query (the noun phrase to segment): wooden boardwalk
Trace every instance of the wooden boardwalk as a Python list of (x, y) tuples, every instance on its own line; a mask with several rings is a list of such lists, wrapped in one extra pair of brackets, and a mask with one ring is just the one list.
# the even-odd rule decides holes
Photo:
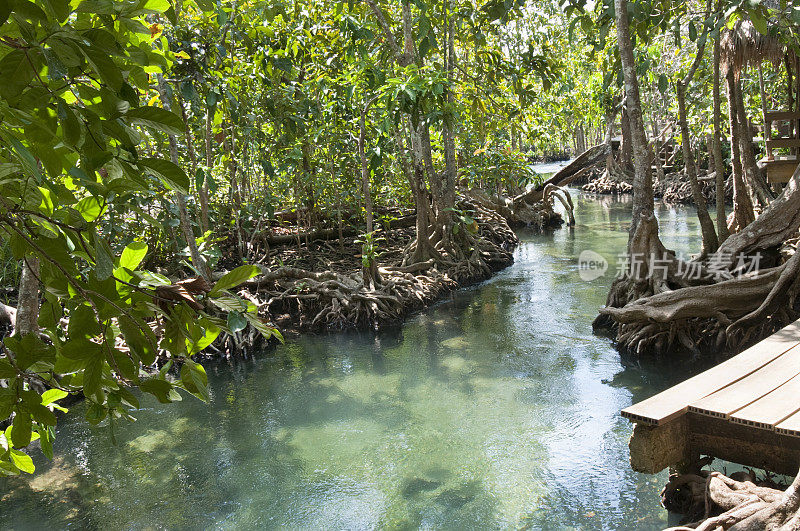
[(709, 455), (746, 465), (794, 475), (800, 466), (800, 319), (736, 356), (663, 392), (623, 410), (621, 415), (636, 423), (631, 443), (631, 464), (635, 470), (653, 473), (669, 466), (689, 465), (703, 455)]

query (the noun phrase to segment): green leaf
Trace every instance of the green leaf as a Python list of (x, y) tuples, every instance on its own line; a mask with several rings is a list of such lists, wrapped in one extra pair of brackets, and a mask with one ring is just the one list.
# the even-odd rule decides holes
[(430, 40), (429, 40), (426, 35), (426, 38), (422, 39), (419, 45), (419, 55), (421, 59), (424, 59), (430, 49)]
[(662, 94), (666, 93), (666, 92), (668, 88), (668, 79), (666, 75), (662, 73), (659, 77), (658, 82), (658, 86), (659, 90)]
[(124, 315), (119, 317), (119, 325), (125, 339), (132, 352), (138, 355), (144, 365), (151, 365), (155, 360), (156, 354), (155, 350), (156, 338), (151, 329), (145, 323), (135, 321), (129, 316)]
[(99, 199), (93, 196), (89, 196), (79, 201), (75, 207), (75, 208), (82, 216), (86, 222), (90, 223), (96, 220), (103, 212), (105, 208)]
[(227, 322), (230, 332), (234, 333), (242, 330), (247, 327), (248, 322), (246, 318), (240, 313), (235, 311), (228, 313), (227, 318)]
[(138, 376), (138, 368), (131, 358), (126, 354), (115, 348), (111, 348), (109, 363), (113, 362), (112, 368), (122, 376), (130, 380), (135, 380)]
[(212, 325), (205, 329), (203, 337), (194, 342), (187, 342), (187, 352), (190, 357), (200, 352), (212, 343), (219, 335), (221, 330), (217, 327)]
[(60, 400), (68, 396), (67, 392), (60, 389), (49, 389), (42, 394), (42, 405), (48, 405), (58, 400)]
[(214, 10), (214, 5), (212, 1), (213, 0), (195, 0), (195, 2), (200, 9), (204, 12), (208, 13), (209, 12), (213, 12)]
[(100, 386), (104, 362), (103, 362), (102, 358), (94, 357), (88, 362), (84, 371), (83, 389), (83, 393), (87, 398), (95, 394), (100, 390)]
[(11, 438), (14, 447), (18, 448), (22, 448), (28, 445), (31, 441), (31, 416), (26, 412), (22, 411), (18, 411), (12, 423)]
[(203, 169), (199, 167), (198, 166), (195, 176), (195, 180), (196, 190), (200, 190), (205, 182), (205, 173)]
[(85, 0), (79, 4), (76, 10), (78, 12), (97, 13), (95, 14), (111, 15), (115, 14), (113, 0)]
[(156, 378), (152, 378), (141, 382), (139, 385), (140, 390), (154, 395), (161, 403), (171, 403), (173, 397), (170, 392), (172, 389), (172, 385), (168, 382), (164, 380)]
[(208, 389), (207, 391), (208, 379), (205, 369), (200, 364), (187, 360), (181, 368), (180, 374), (181, 376), (181, 382), (186, 390), (205, 401), (208, 401)]
[(13, 50), (0, 59), (0, 94), (9, 99), (15, 97), (20, 94), (31, 81), (35, 74), (29, 58), (23, 50)]
[(33, 463), (32, 458), (25, 453), (21, 451), (14, 449), (10, 449), (10, 456), (13, 463), (17, 468), (24, 472), (32, 474), (35, 470), (35, 467)]
[[(101, 346), (97, 343), (91, 342), (81, 338), (66, 342), (61, 350), (61, 354), (66, 358), (78, 361), (86, 361), (101, 356)], [(78, 312), (73, 312), (70, 318), (79, 317)], [(72, 325), (72, 319), (69, 324)]]
[(183, 194), (188, 194), (190, 183), (189, 178), (182, 169), (173, 163), (163, 159), (151, 158), (139, 159), (139, 166), (146, 168), (163, 182), (164, 186)]
[(46, 0), (47, 3), (53, 11), (58, 21), (63, 23), (69, 15), (70, 11), (70, 4), (69, 0)]
[(119, 266), (126, 268), (132, 271), (138, 267), (146, 255), (148, 250), (148, 246), (147, 243), (135, 241), (127, 245), (125, 249), (124, 249), (120, 258)]
[(169, 0), (146, 0), (141, 8), (143, 9), (157, 13), (163, 13), (168, 10), (171, 6)]
[(769, 31), (766, 19), (762, 15), (760, 11), (756, 9), (750, 12), (750, 17), (753, 24), (757, 31), (763, 35), (768, 35)]
[(0, 25), (3, 25), (5, 23), (14, 7), (14, 0), (9, 0), (0, 4)]
[(119, 91), (121, 89), (123, 82), (122, 72), (106, 52), (97, 47), (90, 45), (82, 45), (81, 48), (91, 67), (100, 77), (103, 82), (109, 86), (115, 91)]
[(74, 145), (81, 139), (81, 130), (80, 123), (72, 110), (63, 100), (59, 99), (57, 109), (57, 114), (63, 133), (63, 137), (67, 144)]
[(257, 266), (253, 265), (243, 265), (224, 275), (215, 285), (209, 294), (209, 296), (213, 296), (223, 291), (237, 286), (249, 279), (253, 278), (261, 273), (261, 269)]
[(53, 459), (53, 436), (51, 430), (52, 428), (45, 426), (40, 426), (38, 431), (40, 436), (40, 444), (42, 451), (47, 458), (51, 460)]
[(244, 316), (254, 328), (261, 333), (264, 339), (269, 339), (272, 337), (276, 337), (281, 342), (283, 342), (283, 337), (279, 331), (275, 328), (256, 315), (255, 315), (249, 313)]
[(94, 235), (95, 257), (95, 275), (98, 280), (103, 280), (107, 279), (112, 275), (114, 267), (113, 257), (107, 243), (95, 231)]
[(141, 125), (153, 128), (168, 134), (178, 136), (183, 134), (185, 130), (184, 124), (180, 117), (173, 113), (162, 108), (149, 106), (145, 106), (128, 110), (126, 115), (130, 122)]
[(94, 402), (87, 410), (86, 414), (86, 418), (89, 423), (93, 425), (97, 425), (106, 417), (107, 413), (106, 409), (101, 405)]

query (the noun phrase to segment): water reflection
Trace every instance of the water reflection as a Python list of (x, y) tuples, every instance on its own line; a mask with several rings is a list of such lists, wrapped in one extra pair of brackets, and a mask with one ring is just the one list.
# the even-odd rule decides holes
[[(577, 228), (544, 235), (522, 232), (515, 264), (486, 283), (454, 294), (450, 299), (410, 319), (402, 328), (378, 334), (343, 334), (301, 338), (253, 360), (219, 364), (209, 368), (211, 403), (207, 406), (192, 399), (166, 407), (146, 399), (137, 424), (117, 426), (118, 447), (110, 444), (107, 428), (91, 429), (80, 419), (82, 405), (60, 424), (55, 463), (36, 457), (38, 472), (33, 478), (3, 480), (0, 517), (13, 527), (182, 528), (432, 528), (656, 529), (667, 523), (657, 498), (665, 477), (639, 475), (629, 470), (627, 448), (631, 426), (617, 415), (620, 409), (671, 384), (685, 375), (677, 367), (624, 366), (606, 339), (591, 335), (591, 322), (603, 302), (614, 271), (593, 282), (582, 282), (577, 273), (577, 255), (590, 248), (612, 260), (625, 247), (631, 206), (615, 199), (577, 196), (576, 205)], [(685, 209), (659, 208), (663, 238), (669, 247), (688, 252), (698, 229), (693, 215)]]

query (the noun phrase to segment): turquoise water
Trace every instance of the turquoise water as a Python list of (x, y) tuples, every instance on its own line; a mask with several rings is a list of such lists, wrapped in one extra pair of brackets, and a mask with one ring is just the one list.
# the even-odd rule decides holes
[[(514, 265), (482, 284), (462, 291), (410, 319), (402, 327), (376, 335), (352, 333), (303, 337), (249, 360), (210, 364), (210, 405), (188, 397), (173, 406), (145, 400), (137, 422), (120, 426), (113, 446), (107, 428), (91, 428), (82, 420), (83, 406), (79, 404), (59, 423), (55, 462), (36, 456), (37, 472), (32, 478), (0, 480), (0, 517), (5, 528), (199, 529), (204, 528), (374, 529), (399, 528), (659, 529), (666, 525), (666, 514), (657, 501), (666, 476), (642, 476), (629, 470), (627, 443), (632, 426), (618, 415), (619, 410), (685, 378), (686, 370), (673, 366), (624, 364), (607, 339), (591, 335), (591, 322), (605, 298), (618, 255), (625, 247), (631, 206), (611, 198), (576, 197), (577, 227), (542, 236), (522, 231)], [(697, 222), (689, 209), (661, 207), (658, 212), (665, 244), (688, 253), (698, 234)], [(586, 248), (601, 253), (612, 263), (606, 276), (587, 283), (579, 278), (577, 256)]]

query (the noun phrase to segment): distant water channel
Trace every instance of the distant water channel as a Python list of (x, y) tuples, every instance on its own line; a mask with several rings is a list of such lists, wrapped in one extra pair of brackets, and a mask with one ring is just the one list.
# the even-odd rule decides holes
[[(471, 529), (516, 528), (543, 529), (660, 529), (668, 517), (657, 501), (666, 476), (643, 476), (629, 469), (627, 444), (632, 428), (618, 411), (686, 377), (676, 367), (625, 365), (607, 339), (592, 336), (591, 322), (604, 300), (627, 236), (631, 204), (608, 197), (591, 197), (575, 192), (577, 227), (539, 236), (522, 230), (514, 264), (483, 284), (461, 291), (410, 319), (400, 328), (378, 334), (350, 333), (302, 337), (250, 360), (209, 366), (211, 401), (208, 405), (191, 398), (169, 406), (145, 399), (136, 423), (120, 426), (113, 446), (107, 428), (90, 428), (82, 418), (85, 407), (79, 404), (59, 423), (55, 462), (36, 456), (37, 473), (31, 478), (0, 480), (0, 515), (4, 528), (185, 529), (215, 528), (362, 529), (386, 528)], [(662, 236), (668, 246), (687, 253), (699, 230), (689, 209), (659, 207)], [(577, 256), (589, 248), (611, 261), (607, 275), (587, 283), (578, 276)]]

